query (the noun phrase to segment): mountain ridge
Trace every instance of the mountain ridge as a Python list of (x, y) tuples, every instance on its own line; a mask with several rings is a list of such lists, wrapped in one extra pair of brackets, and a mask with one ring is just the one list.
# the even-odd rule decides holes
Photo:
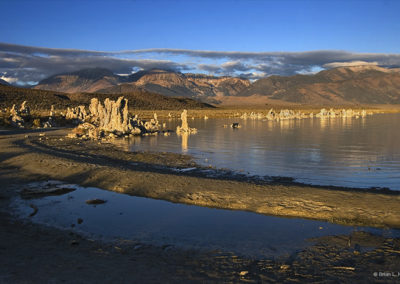
[(207, 98), (212, 97), (235, 95), (251, 84), (247, 79), (226, 76), (220, 77), (200, 74), (182, 73), (171, 70), (155, 69), (139, 71), (128, 76), (123, 76), (114, 74), (109, 70), (101, 68), (92, 68), (90, 69), (85, 69), (74, 72), (64, 73), (54, 75), (39, 82), (40, 83), (32, 88), (39, 89), (56, 91), (60, 91), (68, 93), (85, 92), (121, 93), (121, 90), (125, 90), (130, 91), (139, 89), (157, 93), (168, 96), (179, 96), (197, 99), (202, 99), (207, 102)]
[(274, 75), (262, 78), (252, 83), (248, 80), (242, 78), (226, 76), (219, 77), (205, 74), (186, 73), (160, 69), (143, 70), (126, 76), (117, 75), (108, 69), (100, 68), (85, 69), (74, 72), (55, 75), (43, 80), (33, 88), (59, 91), (69, 93), (86, 92), (93, 93), (120, 94), (139, 91), (146, 91), (172, 97), (185, 97), (197, 99), (207, 103), (222, 104), (230, 97), (240, 97), (251, 102), (251, 98), (265, 97), (269, 101), (279, 101), (295, 103), (314, 104), (400, 104), (400, 70), (385, 68), (373, 65), (359, 66), (339, 67), (321, 71), (314, 74), (299, 74), (291, 76), (284, 76)]

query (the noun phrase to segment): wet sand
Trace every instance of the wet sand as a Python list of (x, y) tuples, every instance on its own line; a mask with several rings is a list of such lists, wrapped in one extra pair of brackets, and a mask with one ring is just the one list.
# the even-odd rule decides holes
[(40, 283), (44, 281), (84, 283), (97, 282), (126, 282), (133, 279), (137, 282), (149, 282), (208, 281), (213, 282), (246, 280), (251, 282), (264, 281), (268, 282), (299, 281), (317, 282), (334, 281), (353, 283), (363, 283), (373, 281), (395, 281), (399, 278), (375, 278), (372, 272), (389, 271), (396, 272), (400, 270), (400, 240), (373, 236), (366, 233), (355, 233), (351, 236), (335, 236), (318, 239), (307, 249), (285, 258), (264, 260), (238, 257), (227, 252), (208, 252), (188, 251), (151, 246), (138, 246), (132, 243), (108, 244), (86, 239), (72, 233), (16, 220), (6, 210), (10, 200), (27, 183), (34, 181), (52, 179), (126, 193), (184, 203), (223, 208), (247, 210), (264, 214), (289, 217), (297, 217), (348, 224), (396, 228), (400, 227), (399, 193), (393, 192), (380, 192), (376, 190), (361, 190), (342, 188), (328, 188), (280, 182), (269, 183), (233, 176), (208, 177), (200, 171), (190, 172), (177, 172), (176, 168), (184, 168), (196, 166), (188, 156), (166, 153), (131, 153), (120, 150), (111, 144), (105, 144), (92, 141), (72, 140), (65, 138), (65, 130), (47, 132), (44, 137), (36, 133), (0, 133), (0, 201), (2, 210), (0, 220), (2, 229), (0, 233), (0, 283)]

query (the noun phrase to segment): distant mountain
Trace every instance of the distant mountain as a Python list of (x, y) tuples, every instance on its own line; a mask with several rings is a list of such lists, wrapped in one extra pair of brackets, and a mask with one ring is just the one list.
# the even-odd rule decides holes
[(245, 79), (230, 77), (219, 77), (194, 74), (185, 74), (173, 71), (156, 69), (145, 71), (140, 71), (129, 76), (120, 76), (113, 74), (110, 70), (97, 68), (86, 69), (75, 72), (55, 75), (41, 81), (33, 88), (38, 89), (60, 91), (69, 93), (84, 92), (95, 92), (112, 94), (143, 90), (168, 96), (180, 96), (211, 101), (220, 97), (235, 95), (249, 86), (250, 82)]
[(74, 72), (54, 75), (39, 82), (40, 83), (33, 88), (36, 89), (49, 90), (69, 93), (86, 92), (94, 92), (100, 89), (102, 89), (117, 85), (122, 81), (121, 76), (117, 76), (111, 71), (107, 69), (99, 68), (88, 68), (90, 69), (85, 69)]
[(375, 66), (357, 66), (353, 67), (343, 67), (322, 71), (313, 75), (277, 76), (272, 76), (258, 80), (249, 87), (238, 94), (238, 96), (264, 96), (271, 100), (276, 100), (296, 103), (317, 104), (347, 104), (351, 103), (372, 104), (377, 104), (400, 103), (400, 73), (398, 69), (388, 69)]
[(0, 79), (0, 85), (7, 86), (11, 85), (6, 81), (1, 79)]
[(308, 75), (280, 76), (271, 76), (257, 80), (253, 83), (245, 79), (233, 77), (218, 77), (199, 74), (185, 74), (169, 70), (156, 69), (138, 72), (128, 76), (120, 76), (113, 74), (110, 70), (98, 68), (80, 70), (76, 72), (54, 75), (42, 81), (33, 88), (58, 91), (69, 93), (85, 92), (89, 93), (122, 94), (136, 92), (144, 92), (155, 93), (171, 97), (182, 97), (198, 99), (204, 102), (218, 104), (253, 104), (295, 103), (321, 105), (356, 104), (391, 104), (400, 103), (400, 71), (396, 69), (388, 69), (375, 66), (354, 66), (352, 67), (343, 67), (322, 71), (316, 74)]

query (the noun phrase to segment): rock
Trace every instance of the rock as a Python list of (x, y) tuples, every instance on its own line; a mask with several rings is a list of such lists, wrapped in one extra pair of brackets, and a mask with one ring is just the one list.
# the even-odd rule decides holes
[(231, 128), (239, 128), (239, 126), (240, 128), (239, 123), (233, 123), (231, 126)]
[(38, 211), (38, 210), (37, 206), (36, 206), (32, 204), (28, 205), (33, 209), (33, 212), (29, 214), (29, 217), (32, 217), (36, 215)]
[(20, 111), (18, 111), (15, 104), (14, 103), (10, 111), (11, 116), (10, 117), (10, 121), (12, 126), (20, 128), (24, 128), (24, 124), (25, 122), (23, 118), (21, 116)]
[(149, 121), (144, 123), (144, 127), (147, 132), (151, 133), (155, 133), (159, 131), (160, 126), (158, 120), (157, 115), (158, 114), (154, 113), (154, 118)]
[(367, 112), (364, 110), (362, 110), (361, 115), (361, 117), (366, 117), (367, 116)]
[(75, 139), (73, 138), (78, 138), (78, 135), (75, 133), (68, 133), (66, 137), (68, 138)]
[[(104, 100), (104, 105), (95, 98), (92, 99), (90, 104), (88, 113), (80, 107), (72, 110), (68, 109), (67, 112), (69, 118), (81, 117), (80, 124), (90, 123), (90, 127), (83, 127), (85, 133), (92, 139), (99, 139), (103, 137), (117, 138), (118, 137), (128, 137), (132, 135), (158, 134), (160, 127), (156, 113), (154, 114), (154, 118), (149, 121), (142, 121), (138, 119), (137, 115), (133, 116), (133, 117), (129, 115), (128, 106), (128, 100), (123, 97), (119, 97), (117, 101), (110, 100), (108, 98)], [(74, 132), (79, 133), (79, 130)], [(84, 114), (80, 116), (81, 113)]]
[(54, 105), (52, 105), (51, 108), (48, 120), (44, 123), (43, 127), (45, 128), (49, 128), (54, 127), (56, 126), (55, 117), (54, 119), (55, 114)]
[(107, 202), (106, 201), (101, 199), (90, 199), (92, 200), (88, 200), (87, 199), (86, 204), (93, 205), (103, 204)]
[(324, 107), (323, 110), (322, 108), (318, 114), (316, 114), (316, 117), (327, 117), (328, 112), (327, 111)]
[(66, 113), (65, 118), (72, 121), (77, 124), (84, 122), (87, 116), (87, 113), (85, 109), (85, 106), (81, 105), (82, 106), (79, 106), (71, 108), (68, 107)]
[(21, 115), (26, 116), (30, 116), (30, 109), (27, 104), (27, 101), (23, 101), (23, 103), (22, 103), (19, 111)]
[(268, 112), (266, 116), (267, 119), (270, 120), (274, 120), (276, 118), (276, 114), (274, 110), (271, 108)]
[(193, 128), (191, 128), (188, 126), (187, 117), (187, 111), (185, 108), (181, 114), (181, 119), (182, 123), (181, 126), (177, 126), (177, 127), (176, 131), (178, 135), (182, 133), (193, 134), (197, 133), (197, 129)]

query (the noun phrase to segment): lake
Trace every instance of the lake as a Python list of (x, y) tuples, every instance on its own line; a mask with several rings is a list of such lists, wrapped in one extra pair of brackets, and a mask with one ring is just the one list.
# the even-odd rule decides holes
[[(363, 188), (376, 187), (387, 187), (394, 190), (400, 190), (400, 114), (376, 114), (362, 118), (315, 118), (311, 119), (272, 121), (234, 118), (224, 119), (189, 119), (189, 126), (199, 129), (197, 134), (184, 137), (173, 134), (169, 136), (157, 136), (137, 137), (124, 142), (119, 142), (120, 146), (133, 151), (139, 150), (166, 151), (189, 154), (193, 156), (197, 162), (203, 165), (210, 165), (220, 168), (226, 168), (251, 175), (293, 177), (296, 181), (310, 184), (342, 186)], [(166, 121), (168, 129), (175, 129), (181, 120)], [(238, 121), (242, 125), (240, 129), (223, 128), (228, 125)]]

